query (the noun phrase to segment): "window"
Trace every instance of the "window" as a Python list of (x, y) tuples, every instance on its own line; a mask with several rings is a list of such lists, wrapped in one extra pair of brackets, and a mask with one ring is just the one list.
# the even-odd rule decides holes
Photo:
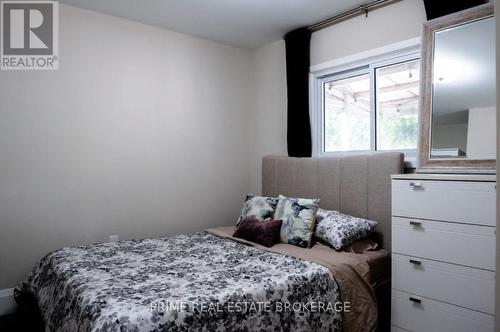
[(313, 119), (315, 123), (313, 127), (315, 154), (324, 154), (375, 151), (403, 151), (407, 157), (416, 156), (418, 133), (419, 87), (420, 79), (420, 63), (419, 54), (414, 51), (377, 59), (371, 62), (358, 61), (355, 65), (329, 69), (313, 75)]
[(370, 90), (370, 79), (368, 74), (361, 74), (324, 83), (324, 148), (325, 152), (352, 151), (357, 151), (370, 150), (370, 95), (366, 93)]
[(377, 103), (376, 108), (376, 134), (377, 150), (416, 150), (418, 138), (418, 118), (419, 96), (419, 84), (420, 60), (413, 60), (393, 65), (376, 68), (375, 90)]

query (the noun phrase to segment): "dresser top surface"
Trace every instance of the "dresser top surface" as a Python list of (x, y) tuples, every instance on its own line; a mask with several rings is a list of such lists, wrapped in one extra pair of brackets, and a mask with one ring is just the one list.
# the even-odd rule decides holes
[(419, 180), (442, 181), (463, 181), (486, 182), (496, 182), (496, 175), (490, 175), (468, 174), (396, 174), (391, 176), (393, 180)]

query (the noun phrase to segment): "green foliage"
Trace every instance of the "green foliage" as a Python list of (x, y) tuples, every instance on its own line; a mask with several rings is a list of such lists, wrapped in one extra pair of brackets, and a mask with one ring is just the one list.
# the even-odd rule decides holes
[(418, 133), (418, 119), (416, 115), (412, 116), (403, 116), (396, 115), (380, 118), (378, 119), (379, 123), (378, 130), (378, 149), (383, 150), (393, 150), (416, 149), (417, 147)]

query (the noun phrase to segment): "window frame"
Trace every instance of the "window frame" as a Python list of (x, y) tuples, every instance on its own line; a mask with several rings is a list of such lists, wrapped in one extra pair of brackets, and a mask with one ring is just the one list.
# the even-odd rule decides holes
[[(376, 130), (377, 126), (376, 111), (377, 104), (376, 95), (376, 80), (377, 68), (393, 65), (400, 63), (421, 59), (420, 48), (419, 43), (414, 43), (409, 47), (396, 49), (384, 52), (384, 48), (372, 51), (377, 55), (367, 56), (361, 54), (342, 59), (339, 61), (311, 67), (310, 84), (310, 88), (312, 131), (313, 153), (314, 157), (342, 156), (347, 155), (359, 155), (378, 151), (385, 152), (395, 151), (404, 153), (406, 162), (408, 167), (415, 167), (419, 142), (417, 142), (417, 148), (413, 150), (376, 150), (377, 134)], [(324, 116), (325, 118), (324, 87), (325, 83), (333, 81), (347, 78), (368, 73), (370, 82), (370, 150), (349, 151), (335, 152), (325, 152), (325, 146)], [(420, 117), (417, 125), (420, 125)]]

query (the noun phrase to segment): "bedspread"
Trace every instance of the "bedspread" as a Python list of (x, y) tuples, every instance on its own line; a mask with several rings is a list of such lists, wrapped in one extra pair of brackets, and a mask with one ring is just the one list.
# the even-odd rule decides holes
[(51, 253), (44, 257), (29, 276), (15, 290), (16, 299), (21, 302), (29, 296), (34, 297), (44, 321), (47, 331), (275, 331), (283, 330), (304, 331), (342, 331), (342, 314), (337, 310), (340, 300), (339, 287), (328, 268), (321, 265), (298, 258), (262, 250), (207, 233), (201, 233), (143, 240), (134, 240), (64, 248)]

